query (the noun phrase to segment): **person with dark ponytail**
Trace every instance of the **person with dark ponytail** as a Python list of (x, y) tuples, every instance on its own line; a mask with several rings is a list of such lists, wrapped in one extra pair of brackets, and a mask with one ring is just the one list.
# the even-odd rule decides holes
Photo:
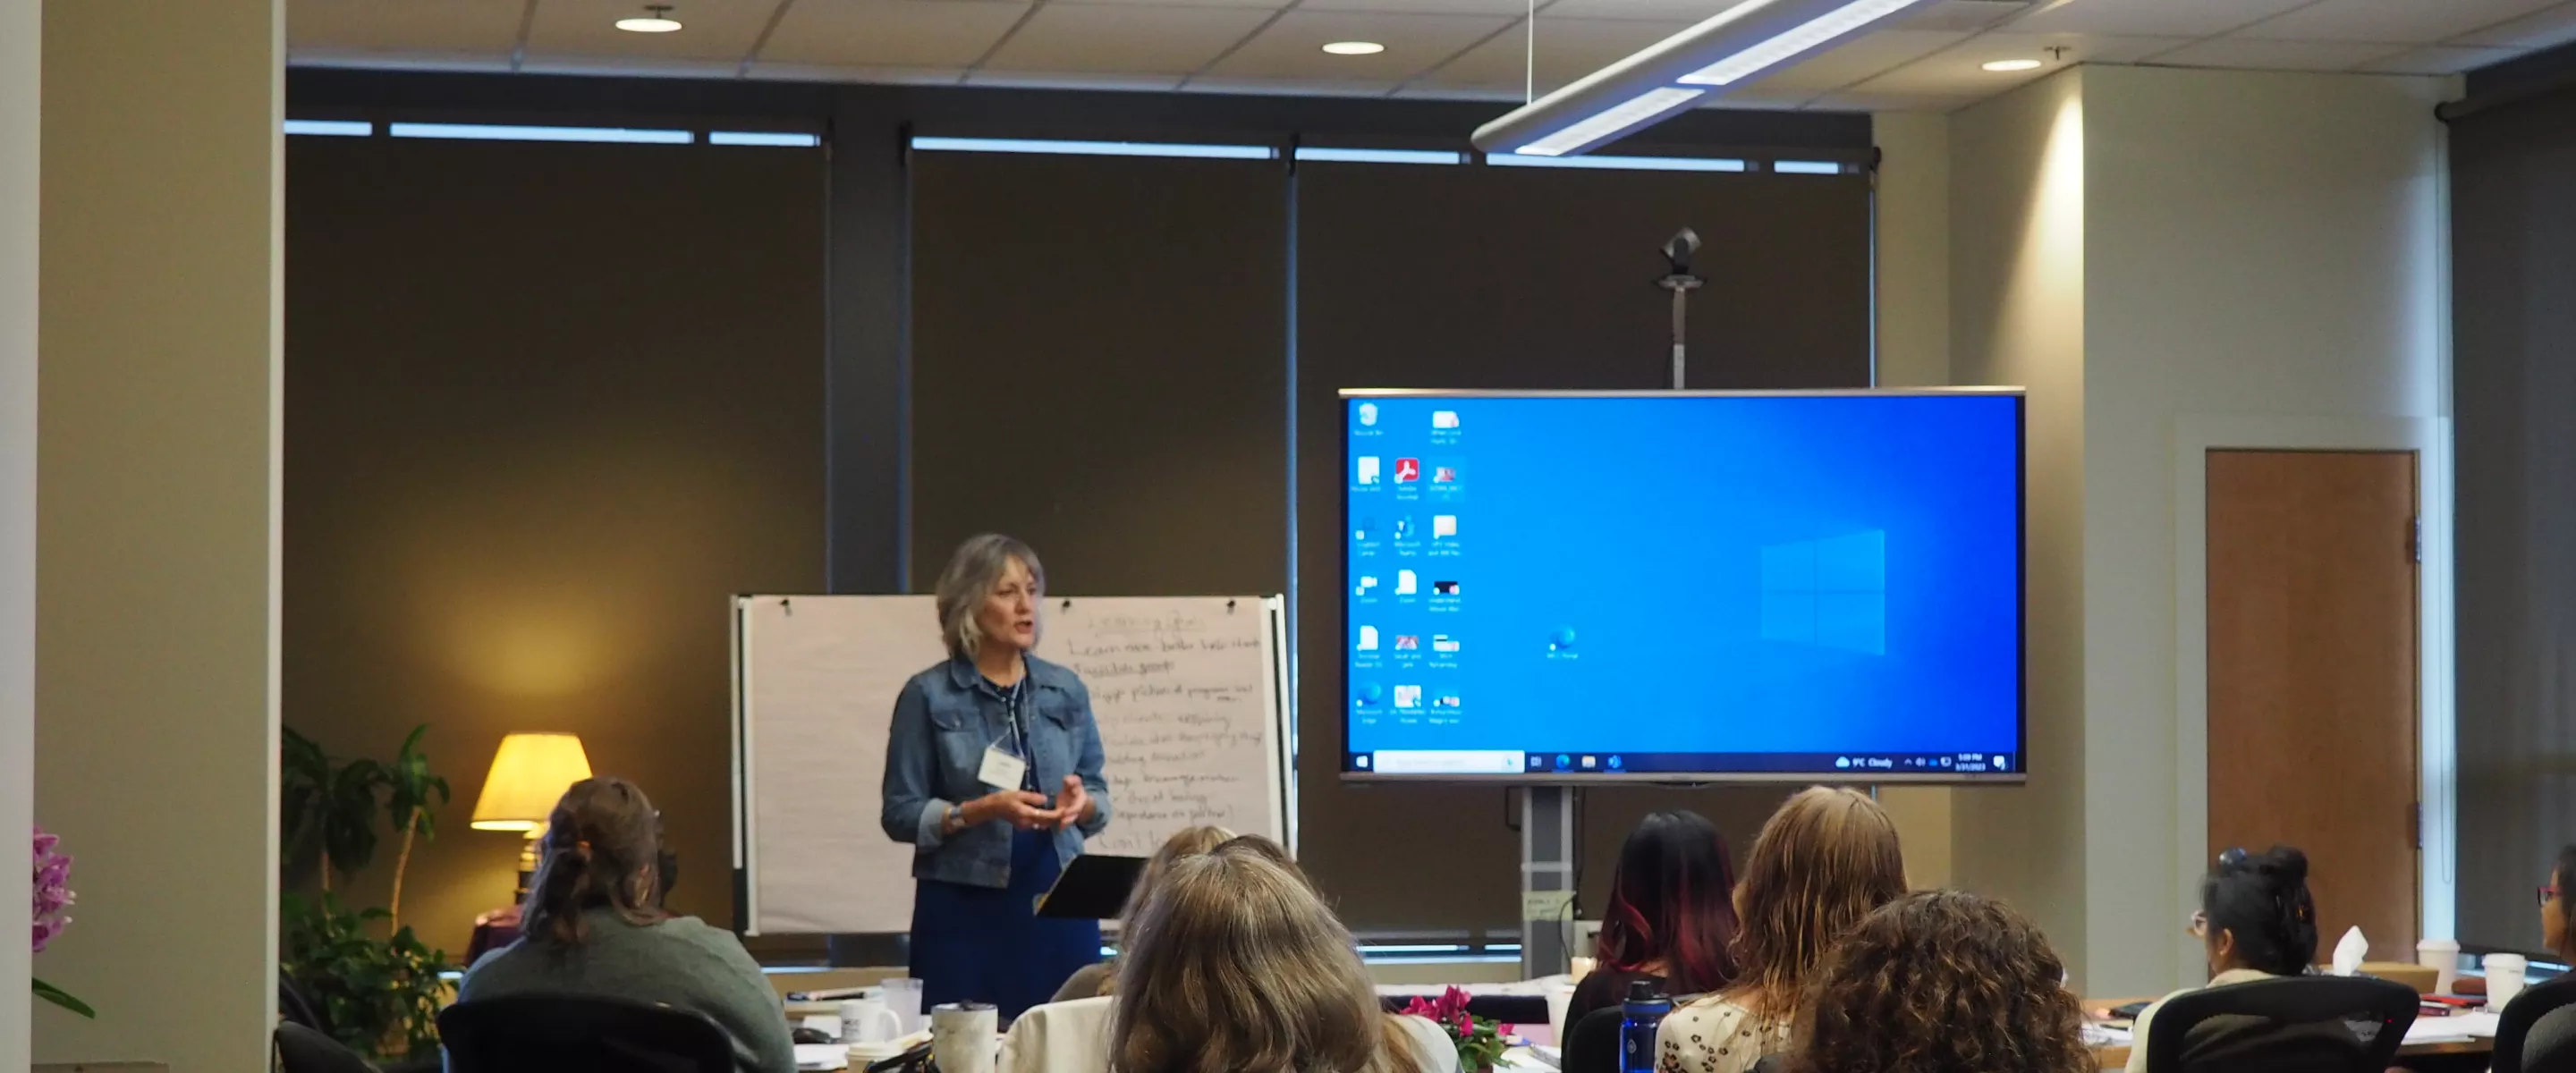
[[(2314, 964), (2318, 941), (2315, 904), (2306, 883), (2309, 862), (2301, 850), (2277, 845), (2257, 855), (2237, 847), (2223, 852), (2200, 884), (2201, 906), (2191, 919), (2191, 932), (2203, 942), (2213, 987), (2309, 973)], [(2127, 1073), (2143, 1073), (2146, 1067), (2146, 1045), (2150, 1021), (2163, 1005), (2161, 1000), (2145, 1009), (2135, 1021)]]
[(736, 937), (693, 918), (672, 916), (660, 908), (661, 836), (659, 815), (641, 789), (623, 779), (601, 776), (573, 784), (556, 805), (542, 840), (542, 857), (521, 913), (521, 940), (484, 956), (464, 977), (458, 989), (459, 1003), (513, 995), (588, 995), (660, 1004), (709, 1016), (731, 1036), (739, 1073), (793, 1073), (796, 1063), (781, 1000)]
[(1643, 819), (1623, 844), (1596, 944), (1597, 967), (1578, 984), (1564, 1021), (1570, 1026), (1594, 1010), (1621, 1004), (1632, 981), (1646, 980), (1668, 995), (1711, 994), (1734, 982), (1739, 967), (1732, 948), (1739, 926), (1733, 899), (1735, 876), (1724, 837), (1708, 820), (1689, 810), (1654, 812)]

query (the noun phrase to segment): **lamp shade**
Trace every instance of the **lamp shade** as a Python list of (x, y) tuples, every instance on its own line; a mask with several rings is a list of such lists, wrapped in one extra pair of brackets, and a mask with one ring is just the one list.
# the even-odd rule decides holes
[(565, 791), (574, 783), (591, 777), (592, 771), (578, 736), (562, 733), (516, 733), (507, 735), (498, 748), (470, 821), (475, 830), (534, 832), (542, 828)]

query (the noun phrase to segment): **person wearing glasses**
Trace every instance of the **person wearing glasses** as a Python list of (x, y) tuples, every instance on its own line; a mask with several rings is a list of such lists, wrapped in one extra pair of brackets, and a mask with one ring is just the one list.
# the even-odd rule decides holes
[[(2212, 988), (2307, 973), (2313, 964), (2318, 941), (2314, 902), (2306, 883), (2309, 862), (2301, 850), (2277, 846), (2256, 855), (2238, 847), (2223, 852), (2200, 884), (2200, 907), (2192, 916), (2188, 929), (2204, 943)], [(2127, 1073), (2145, 1073), (2150, 1024), (2165, 1002), (2161, 999), (2143, 1010), (2133, 1025), (2133, 1040), (2126, 1066)]]
[(1034, 656), (1045, 575), (1034, 550), (1014, 538), (986, 533), (963, 541), (936, 582), (935, 606), (949, 659), (914, 676), (896, 698), (882, 783), (881, 826), (889, 837), (915, 847), (912, 871), (916, 881), (910, 945), (912, 975), (922, 980), (924, 1007), (964, 1001), (992, 1003), (1005, 1023), (1051, 997), (1076, 971), (1101, 959), (1099, 922), (1038, 917), (1036, 902), (1111, 819), (1103, 750), (1086, 687), (1074, 671)]
[(2576, 844), (2570, 844), (2560, 849), (2548, 884), (2538, 889), (2538, 896), (2544, 945), (2565, 963), (2576, 964), (2576, 938), (2571, 938), (2570, 913), (2566, 888), (2572, 882), (2576, 882)]

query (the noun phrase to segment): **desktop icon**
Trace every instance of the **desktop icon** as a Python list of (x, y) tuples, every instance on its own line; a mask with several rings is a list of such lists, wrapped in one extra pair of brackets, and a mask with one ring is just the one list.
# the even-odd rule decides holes
[(1400, 651), (1419, 650), (1419, 635), (1395, 635), (1394, 648)]
[(1457, 654), (1460, 650), (1460, 642), (1452, 636), (1443, 634), (1435, 634), (1432, 639), (1432, 648), (1436, 652)]
[(1379, 645), (1379, 637), (1377, 627), (1370, 625), (1361, 625), (1358, 631), (1358, 639), (1356, 647), (1358, 651), (1375, 651)]
[(1395, 595), (1414, 595), (1417, 591), (1417, 575), (1413, 570), (1398, 570), (1395, 588)]
[(1455, 483), (1459, 480), (1457, 468), (1453, 466), (1438, 466), (1434, 468), (1433, 483)]
[(1365, 542), (1370, 539), (1372, 532), (1377, 532), (1378, 528), (1374, 519), (1362, 518), (1355, 522), (1353, 526), (1353, 540)]
[(1400, 516), (1395, 519), (1392, 528), (1392, 539), (1400, 542), (1417, 538), (1416, 523), (1410, 516)]
[(1380, 583), (1375, 575), (1362, 575), (1358, 580), (1355, 590), (1355, 595), (1364, 596), (1369, 595)]
[(1457, 536), (1458, 520), (1456, 515), (1434, 515), (1432, 521), (1432, 535), (1434, 539), (1453, 538)]
[(1556, 766), (1560, 771), (1571, 766), (1571, 758), (1565, 754), (1559, 754), (1556, 758)]
[(1551, 632), (1549, 640), (1549, 651), (1567, 651), (1574, 647), (1577, 635), (1571, 626), (1562, 626)]
[(1456, 411), (1440, 410), (1432, 413), (1432, 428), (1440, 430), (1454, 430), (1459, 428), (1459, 417)]
[(1375, 456), (1361, 456), (1356, 459), (1356, 482), (1362, 485), (1371, 485), (1379, 483), (1381, 460)]
[(1461, 707), (1461, 697), (1456, 694), (1444, 694), (1435, 698), (1432, 705), (1438, 708), (1457, 709)]
[(1397, 483), (1410, 483), (1419, 481), (1421, 477), (1421, 468), (1419, 459), (1411, 458), (1398, 458), (1395, 463), (1394, 478)]
[(1460, 594), (1460, 583), (1456, 581), (1435, 581), (1433, 585), (1434, 593), (1438, 595), (1456, 596)]
[(1595, 767), (1596, 763), (1596, 756), (1586, 755), (1581, 758), (1581, 766), (1585, 769), (1591, 769)]
[(1359, 423), (1363, 426), (1374, 426), (1378, 419), (1378, 406), (1374, 403), (1367, 403), (1363, 402), (1356, 407)]
[(1614, 771), (1623, 769), (1623, 758), (1617, 755), (1611, 755), (1607, 761), (1607, 767)]
[(1394, 707), (1408, 709), (1419, 708), (1421, 704), (1422, 687), (1418, 685), (1396, 685), (1394, 689)]
[(1361, 685), (1355, 694), (1355, 700), (1362, 706), (1373, 706), (1381, 702), (1384, 698), (1384, 687), (1375, 683)]

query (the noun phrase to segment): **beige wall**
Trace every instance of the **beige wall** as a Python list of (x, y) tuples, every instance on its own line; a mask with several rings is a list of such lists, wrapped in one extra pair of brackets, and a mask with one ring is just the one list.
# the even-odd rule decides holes
[[(36, 452), (37, 238), (40, 123), (40, 9), (36, 0), (0, 0), (0, 832), (26, 829), (31, 820), (34, 683)], [(26, 1068), (30, 1007), (13, 997), (0, 1004), (0, 1069)], [(27, 953), (0, 941), (0, 981), (28, 976)], [(47, 1016), (69, 1016), (49, 1008)]]
[(2084, 372), (2084, 70), (2064, 72), (1951, 116), (1951, 374), (1965, 383), (2020, 385), (2027, 389), (2027, 678), (2029, 783), (2024, 787), (1966, 789), (1954, 792), (1954, 883), (2007, 898), (2033, 914), (2071, 963), (2077, 986), (2085, 986), (2085, 760), (2082, 552), (2083, 543)]
[(280, 8), (276, 0), (85, 0), (44, 5), (43, 163), (37, 691), (37, 808), (78, 859), (79, 923), (44, 957), (46, 975), (101, 1009), (98, 1022), (48, 1016), (36, 1024), (34, 1061), (151, 1059), (182, 1073), (265, 1069), (273, 1004), (277, 441)]

